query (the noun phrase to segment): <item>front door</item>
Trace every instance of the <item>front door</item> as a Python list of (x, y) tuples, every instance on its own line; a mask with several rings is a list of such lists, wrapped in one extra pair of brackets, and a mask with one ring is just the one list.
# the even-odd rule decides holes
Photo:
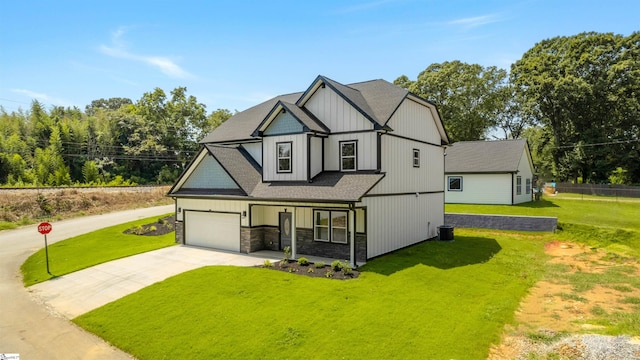
[(282, 250), (286, 247), (291, 245), (292, 223), (292, 213), (286, 212), (280, 212), (279, 215), (280, 244), (280, 250)]

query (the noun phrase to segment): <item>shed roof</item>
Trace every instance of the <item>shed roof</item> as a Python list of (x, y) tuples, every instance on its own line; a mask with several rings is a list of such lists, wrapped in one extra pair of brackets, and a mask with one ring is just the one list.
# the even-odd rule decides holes
[(514, 140), (486, 141), (467, 141), (457, 142), (450, 146), (446, 149), (445, 166), (445, 173), (502, 173), (517, 172), (521, 157), (527, 146), (527, 139), (516, 139)]

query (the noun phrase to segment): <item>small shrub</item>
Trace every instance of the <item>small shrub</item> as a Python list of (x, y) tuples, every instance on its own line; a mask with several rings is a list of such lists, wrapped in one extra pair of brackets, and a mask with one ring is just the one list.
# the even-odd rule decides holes
[(298, 271), (294, 268), (292, 267), (291, 267), (287, 270), (291, 273)]
[(145, 234), (145, 230), (143, 226), (139, 225), (140, 226), (137, 226), (132, 229), (131, 230), (132, 233), (136, 235), (143, 235)]
[(269, 268), (273, 267), (273, 264), (269, 259), (265, 259), (263, 265), (263, 267)]
[(157, 230), (157, 227), (152, 225), (152, 226), (149, 227), (149, 231), (153, 232)]
[(302, 266), (308, 266), (309, 264), (309, 260), (307, 258), (303, 257), (302, 257), (298, 259), (298, 264)]
[(331, 268), (335, 271), (337, 272), (342, 270), (343, 264), (340, 260), (334, 260), (331, 265)]
[(283, 249), (284, 255), (284, 260), (289, 261), (291, 257), (291, 250), (290, 246), (288, 246)]
[(321, 268), (325, 267), (325, 263), (321, 261), (316, 262), (314, 265), (316, 268)]
[(353, 271), (353, 270), (350, 264), (346, 261), (342, 264), (342, 270), (343, 274), (349, 276), (347, 275), (352, 275)]
[(326, 274), (325, 272), (325, 277), (328, 278), (332, 278), (334, 274), (333, 271), (329, 270), (327, 270)]
[(284, 268), (288, 266), (288, 260), (284, 259), (279, 262), (279, 266), (282, 268)]
[(309, 267), (307, 271), (309, 273), (314, 273), (314, 268), (313, 267)]

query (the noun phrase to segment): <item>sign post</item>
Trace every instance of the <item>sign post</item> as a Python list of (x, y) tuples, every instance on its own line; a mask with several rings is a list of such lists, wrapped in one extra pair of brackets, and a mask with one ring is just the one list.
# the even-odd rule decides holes
[(47, 234), (51, 232), (52, 228), (51, 224), (47, 222), (43, 222), (38, 225), (38, 232), (44, 235), (45, 249), (46, 263), (47, 273), (50, 274), (48, 253)]

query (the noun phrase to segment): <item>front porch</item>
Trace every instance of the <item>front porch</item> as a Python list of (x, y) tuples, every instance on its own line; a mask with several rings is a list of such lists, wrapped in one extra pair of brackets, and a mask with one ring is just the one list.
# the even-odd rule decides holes
[[(367, 238), (364, 232), (364, 224), (356, 226), (357, 218), (356, 209), (347, 207), (343, 204), (314, 204), (295, 206), (251, 204), (249, 208), (248, 217), (249, 226), (242, 226), (240, 236), (240, 252), (252, 253), (266, 251), (278, 252), (281, 259), (285, 247), (290, 246), (292, 259), (297, 259), (301, 257), (311, 258), (336, 259), (350, 262), (353, 266), (364, 264), (367, 258)], [(314, 223), (314, 211), (342, 213), (345, 220), (335, 227), (335, 235), (339, 234), (341, 229), (343, 236), (329, 239), (316, 237), (327, 236), (327, 232), (333, 230), (327, 226), (326, 230)], [(360, 217), (364, 218), (363, 210), (359, 209), (362, 213)]]

